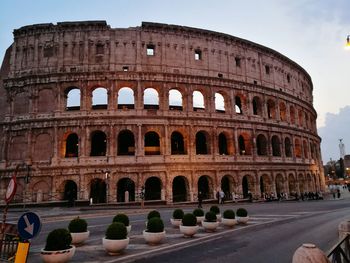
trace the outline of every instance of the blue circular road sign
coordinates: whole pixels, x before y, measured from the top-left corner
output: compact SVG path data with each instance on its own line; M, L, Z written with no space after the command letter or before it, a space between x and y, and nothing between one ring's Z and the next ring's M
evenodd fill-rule
M31 239L33 238L40 232L41 228L41 222L40 218L36 213L32 212L27 212L22 215L19 219L17 224L18 232L21 238L25 240Z

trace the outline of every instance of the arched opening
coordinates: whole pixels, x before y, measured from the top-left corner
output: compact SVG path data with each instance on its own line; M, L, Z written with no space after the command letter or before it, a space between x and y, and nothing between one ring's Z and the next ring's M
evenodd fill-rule
M299 139L297 137L295 140L295 145L294 150L295 148L295 154L296 158L301 158L302 156L301 144Z
M207 176L201 176L198 181L198 191L202 191L201 192L203 196L203 199L209 199L211 196L210 190L210 185L209 180Z
M207 137L208 137L206 133L202 131L198 131L196 135L196 153L197 155L202 154L209 154L209 150L208 148L209 142L207 142Z
M284 102L280 102L279 106L280 110L280 117L281 121L286 121L286 115L287 117L286 112L286 106Z
M91 136L91 149L90 156L105 156L106 154L107 144L107 140L106 135L104 132L100 131L94 131Z
M225 101L223 95L222 95L219 93L215 93L215 108L216 112L219 112L224 113L225 111Z
M145 183L145 200L161 200L161 181L159 178L155 177L151 177L147 179Z
M260 190L261 196L262 198L265 192L266 194L265 188L265 184L263 178L264 177L260 177Z
M284 183L283 176L280 174L279 173L276 177L275 182L276 190L276 194L279 195L284 192Z
M72 133L70 134L69 134L66 140L66 145L65 149L66 149L65 153L65 157L78 157L78 149L79 141L78 136L76 133Z
M258 115L262 116L262 104L260 98L256 96L257 97L254 97L252 102L253 110L253 115Z
M228 152L227 141L226 137L224 133L220 133L219 136L219 141L218 139L219 146L218 144L219 148L219 154L222 155L228 155Z
M285 146L285 156L288 157L292 157L292 145L290 139L287 137L286 137L284 142Z
M169 110L183 110L183 101L181 92L176 89L171 89L169 92Z
M106 183L102 179L96 178L94 179L92 179L90 183L90 198L92 198L93 203L105 203L106 201Z
M291 124L295 124L295 110L293 106L290 106L290 114L289 112L290 116L290 122Z
M299 190L301 194L305 192L307 190L305 186L305 181L304 176L303 174L299 174L298 176Z
M244 176L242 180L242 184L243 198L247 198L249 194L249 187L248 176Z
M188 200L187 195L188 197L188 184L187 179L183 176L176 176L173 181L172 187L173 197L173 202L184 202Z
M118 135L118 155L134 155L135 153L135 143L134 136L132 132L128 130L122 130Z
M276 117L276 109L275 102L273 100L269 99L267 102L267 110L268 118L271 119L275 119Z
M227 175L226 175L222 177L221 182L221 189L225 194L225 198L227 199L232 198L233 186L233 181L231 177Z
M92 93L92 109L107 109L108 101L108 96L107 89L102 87L97 87L99 88L94 89Z
M308 114L305 112L304 112L305 126L307 129L309 126L309 121Z
M157 90L156 90L153 88L146 88L144 92L144 109L159 109L159 96Z
M81 93L79 88L73 87L69 87L71 88L66 89L65 93L66 97L66 110L70 110L68 111L75 110L80 110L80 105Z
M263 134L259 134L257 137L256 141L257 149L257 155L262 156L266 156L267 154L267 142L266 138Z
M308 145L306 140L304 140L303 143L304 157L306 159L308 159Z
M128 196L128 200L131 201L135 201L135 185L134 181L129 178L123 178L119 180L117 184L117 202L126 202L126 195Z
M202 93L199 91L194 91L193 94L193 111L201 110L205 109L204 97Z
M160 140L159 136L156 132L150 131L152 132L148 132L145 134L144 145L145 151L145 155L160 155Z
M294 177L293 174L289 174L288 179L289 193L290 195L294 194L294 196L297 192L296 182Z
M239 96L235 96L235 112L238 114L243 114L242 103L241 98Z
M184 146L184 140L182 135L180 132L174 131L171 135L171 154L173 155L180 154L186 154Z
M281 145L279 137L277 135L273 135L275 136L272 136L271 142L272 146L272 155L275 156L281 156L281 152L280 145Z
M239 150L240 155L244 155L246 154L245 141L243 136L241 134L238 138Z
M118 109L134 109L134 92L131 88L127 87L122 87L118 92L118 100L117 98Z
M65 182L64 189L64 193L63 200L77 200L77 184L72 180L68 180Z
M298 113L299 126L302 127L304 123L303 117L303 113L301 109L300 110L299 108Z

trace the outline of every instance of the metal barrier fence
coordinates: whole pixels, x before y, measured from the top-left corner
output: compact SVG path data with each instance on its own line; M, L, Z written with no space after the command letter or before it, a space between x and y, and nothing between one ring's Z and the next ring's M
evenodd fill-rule
M19 240L18 236L6 234L5 235L0 242L0 262L14 262L15 255L16 253Z
M344 238L339 241L330 251L327 256L329 260L333 263L350 263L350 242L349 244L350 239L350 235L348 233Z

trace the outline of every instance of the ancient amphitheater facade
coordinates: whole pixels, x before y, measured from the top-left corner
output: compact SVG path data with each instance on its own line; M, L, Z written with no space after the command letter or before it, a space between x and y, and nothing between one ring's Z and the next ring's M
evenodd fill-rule
M15 200L19 202L61 200L73 196L79 200L91 200L95 203L112 202L139 201L139 193L144 185L146 200L162 200L168 202L197 201L198 191L202 191L206 198L215 198L215 192L221 187L228 197L233 192L246 197L250 191L256 198L265 193L294 193L324 191L324 180L320 150L320 140L316 128L316 112L313 106L313 86L310 76L302 67L283 55L271 49L249 41L221 33L187 27L145 22L139 27L112 28L103 21L88 21L33 25L14 30L14 41L7 51L1 68L0 105L0 161L1 191L4 192L15 167L19 166L17 176L18 188Z

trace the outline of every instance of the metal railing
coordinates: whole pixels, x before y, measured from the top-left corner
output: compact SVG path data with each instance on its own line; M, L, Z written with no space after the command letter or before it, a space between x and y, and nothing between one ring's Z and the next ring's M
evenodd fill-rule
M0 242L1 242L0 256L0 262L14 262L14 259L16 252L19 240L18 236L6 234L5 235Z
M329 252L327 256L331 263L350 263L350 242L349 244L350 239L350 235L348 233L344 238L339 241Z

